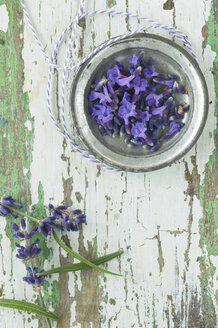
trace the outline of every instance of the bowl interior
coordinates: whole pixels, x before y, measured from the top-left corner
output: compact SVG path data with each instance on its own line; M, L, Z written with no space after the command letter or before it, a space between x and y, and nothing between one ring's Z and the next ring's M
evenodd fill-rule
M86 119L90 129L98 141L113 152L124 156L147 157L155 156L165 151L177 143L177 142L185 132L189 125L193 107L193 94L191 84L189 79L185 72L181 68L180 64L178 63L171 57L161 51L143 48L129 48L121 51L115 52L108 58L104 58L95 69L87 82L84 94L84 107ZM137 55L141 52L143 52L145 62L151 58L154 60L155 70L159 73L165 73L174 74L179 77L179 83L188 88L188 95L176 93L174 97L176 104L185 104L190 105L189 111L185 113L183 121L185 124L179 132L171 136L168 140L164 140L160 148L153 153L148 149L142 146L132 147L125 142L125 136L120 137L119 135L114 137L108 136L102 136L99 130L99 127L94 118L92 118L89 112L89 104L87 97L91 88L91 84L97 79L107 75L107 70L113 67L117 61L124 65L126 69L129 63L128 58L133 54Z

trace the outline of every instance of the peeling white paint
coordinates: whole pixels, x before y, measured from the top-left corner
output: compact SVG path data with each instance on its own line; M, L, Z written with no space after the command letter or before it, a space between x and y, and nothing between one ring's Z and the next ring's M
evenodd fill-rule
M24 167L23 172L25 176L28 172L28 169L26 168L25 169Z
M183 161L186 161L191 173L193 167L190 156L196 156L201 176L213 146L213 142L207 134L214 129L216 123L212 112L210 112L205 129L197 145L180 161L167 168L146 174L118 173L101 170L72 151L69 145L63 148L63 139L55 129L48 116L45 96L47 65L44 58L35 44L27 24L25 24L23 57L25 65L25 82L24 91L29 91L30 111L34 121L34 136L33 159L31 167L31 193L33 205L38 202L38 184L42 182L46 205L52 197L56 206L64 200L63 181L73 176L71 199L75 208L80 207L86 211L88 224L82 228L85 248L97 238L97 252L99 256L115 251L121 248L125 251L120 260L116 259L108 263L108 270L125 273L127 280L99 274L98 284L103 293L97 304L101 316L104 321L101 328L148 327L174 327L172 305L167 296L172 296L176 313L180 311L183 301L187 311L181 320L181 328L188 327L188 306L192 291L196 291L200 296L201 290L199 278L200 270L197 259L201 254L198 222L202 215L201 203L195 196L192 208L193 221L190 228L190 237L188 231L190 208L190 197L185 195L188 185L185 179L185 166ZM28 1L28 9L42 43L47 46L46 51L50 53L59 34L74 15L80 1L46 0ZM176 26L190 37L201 63L210 90L210 100L214 101L213 80L209 71L214 55L208 45L202 57L201 38L201 29L208 17L210 6L209 1L197 5L194 0L183 3L175 2L176 10ZM87 19L83 51L85 56L93 45L91 33L95 31L95 46L108 39L107 33L110 29L111 37L126 32L126 21L124 17L109 17L105 15ZM130 12L136 12L169 25L173 25L173 10L162 11L163 1L156 0L152 1L147 0L133 1L119 0L115 9L126 12L126 2L128 2ZM29 328L30 324L26 321L23 325L23 318L27 319L28 315L9 316L7 311L1 311L2 328L6 328L10 319L11 326L18 326L17 321L19 317L19 327ZM74 297L76 288L81 291L83 284L80 273L69 274L68 290L60 291ZM53 255L50 260L45 262L45 269L60 265L59 255L67 256L63 251L59 252L58 247L50 237L47 245L53 249ZM30 300L34 294L30 287L24 293L19 274L13 285L20 297L26 296ZM106 1L96 0L94 5L94 1L86 1L86 10L104 9ZM9 280L10 262L3 258L8 273L5 279L5 291L10 295L12 286ZM76 300L71 306L71 323L75 323L78 328L83 326L79 321L77 324ZM79 247L78 234L68 234L72 248L77 252ZM130 18L130 26L133 30L139 26L138 21ZM9 246L8 239L4 235L2 247L7 250ZM74 193L79 191L83 198L79 204ZM80 41L75 44L74 55L76 60ZM63 50L57 58L63 64ZM160 247L164 265L159 263ZM116 305L110 304L106 299L115 299ZM31 130L31 121L26 121L26 127ZM188 252L189 264L184 261L186 252ZM37 320L33 320L30 326L37 327ZM169 326L166 317L167 309L169 309ZM13 258L13 266L17 266L17 259ZM50 281L57 280L57 275L53 275ZM54 89L53 96L54 103L57 97ZM155 325L153 321L153 313L156 314ZM188 235L191 239L189 250ZM101 23L105 28L99 28ZM156 302L153 306L153 296ZM95 325L90 321L90 327ZM89 295L87 289L87 300Z
M9 20L8 12L5 4L1 5L0 6L0 30L4 31L2 32L7 32Z
M28 120L25 122L25 126L30 132L32 129L32 125L30 120Z

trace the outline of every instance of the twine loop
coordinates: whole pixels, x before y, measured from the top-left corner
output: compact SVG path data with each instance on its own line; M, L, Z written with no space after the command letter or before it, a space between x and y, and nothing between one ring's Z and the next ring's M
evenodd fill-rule
M107 46L140 32L154 28L157 29L162 29L167 31L183 42L183 43L199 65L197 57L190 42L185 34L178 30L174 27L161 24L152 19L135 14L112 10L100 10L87 12L82 14L84 7L85 0L81 0L78 11L74 20L69 23L62 32L57 40L51 57L46 53L43 46L36 33L23 0L19 0L29 26L36 42L45 58L49 64L46 101L47 99L47 106L49 115L58 132L69 142L73 149L81 154L85 158L97 165L112 171L120 172L121 170L111 167L106 164L87 151L87 150L79 146L71 137L66 126L65 115L65 95L66 73L69 72L75 71L88 60L99 51ZM120 15L122 16L136 18L141 21L145 21L151 25L142 26L135 30L109 40L98 46L94 49L80 61L72 66L73 67L68 66L70 54L75 36L79 21L84 18L95 15L99 15L100 14ZM54 70L55 69L62 72L61 99L61 125L60 127L56 120L51 105L51 81ZM68 45L63 67L60 66L54 63L55 57L58 51L58 49L65 35L69 29L72 29Z

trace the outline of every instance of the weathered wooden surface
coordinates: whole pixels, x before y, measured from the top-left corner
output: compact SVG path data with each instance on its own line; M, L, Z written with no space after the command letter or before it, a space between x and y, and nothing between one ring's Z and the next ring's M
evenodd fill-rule
M138 1L128 0L87 1L86 10L110 8L139 13L169 25L174 25L188 35L197 54L208 85L210 101L209 116L204 130L196 146L182 159L170 167L152 173L140 174L113 173L97 168L74 153L53 127L46 110L45 91L48 66L39 50L23 17L18 0L0 0L0 108L1 194L12 194L26 205L35 204L35 214L45 215L42 206L51 202L58 204L63 202L86 210L88 224L77 234L63 235L63 239L84 256L91 258L123 248L125 253L120 260L114 260L108 265L109 269L127 274L126 280L89 271L80 273L55 275L48 279L44 289L45 300L50 309L54 309L61 317L56 327L100 328L140 328L216 328L216 265L217 245L215 221L217 217L217 168L215 104L217 100L214 86L217 81L216 41L217 15L216 1L202 1L142 0ZM47 52L51 53L55 40L68 22L75 16L79 1L63 0L25 0L39 36ZM30 286L25 285L21 277L25 275L25 266L16 259L10 225L1 217L0 230L0 296L38 302L37 297ZM140 25L137 20L118 17L98 16L81 22L75 48L74 59L80 58L106 39L133 29ZM13 310L0 309L0 327L45 327L45 321L33 315L24 314ZM42 260L45 268L68 263L72 260L56 246L52 239L48 239L49 250L43 252ZM57 60L63 65L63 46ZM59 86L54 91L54 99L58 100Z

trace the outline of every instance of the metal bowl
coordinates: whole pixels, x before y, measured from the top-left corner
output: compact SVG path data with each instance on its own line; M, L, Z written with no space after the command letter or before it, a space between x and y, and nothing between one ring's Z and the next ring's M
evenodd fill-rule
M206 121L208 109L208 92L204 77L199 67L193 58L184 48L165 38L151 34L147 34L141 33L117 42L101 50L82 66L77 73L73 82L70 101L73 118L77 135L78 135L83 146L97 158L104 162L108 165L115 168L128 171L140 172L151 171L165 167L182 157L196 142L202 131ZM121 137L102 136L96 123L89 113L87 96L90 91L91 85L95 79L100 78L118 61L127 66L128 59L133 53L137 54L141 51L143 51L145 59L153 58L156 71L164 73L172 73L178 76L181 84L188 87L188 95L184 95L176 94L177 101L181 103L185 102L190 105L190 109L184 116L184 127L169 139L164 141L160 149L153 153L141 147L129 147Z

